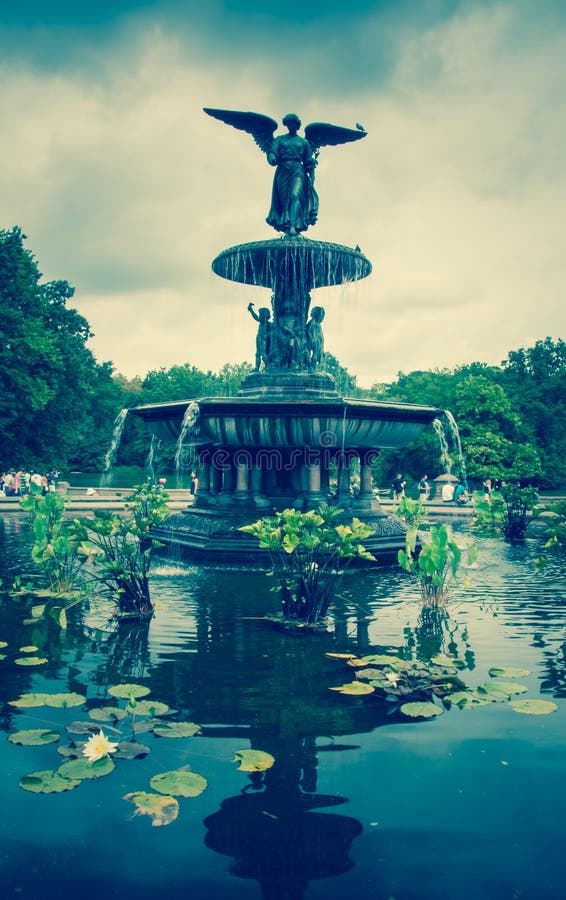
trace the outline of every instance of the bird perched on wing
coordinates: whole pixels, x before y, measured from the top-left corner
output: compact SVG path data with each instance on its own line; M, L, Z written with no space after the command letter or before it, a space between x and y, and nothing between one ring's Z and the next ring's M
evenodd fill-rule
M356 123L356 128L361 131L365 132L365 128L359 123Z

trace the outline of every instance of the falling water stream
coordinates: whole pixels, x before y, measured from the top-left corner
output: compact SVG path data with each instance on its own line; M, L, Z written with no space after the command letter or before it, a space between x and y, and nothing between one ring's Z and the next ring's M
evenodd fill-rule
M460 435L458 426L454 417L450 410L444 410L443 412L447 425L446 431L440 418L434 419L432 424L438 439L440 451L440 462L443 469L444 473L450 475L455 464L452 453L456 454L456 468L459 474L459 478L467 490L467 476L465 459L463 453ZM450 443L453 445L453 450L451 451ZM450 438L448 441L447 432Z
M115 420L113 425L113 429L110 446L105 455L105 461L103 473L101 480L101 486L109 483L111 476L111 469L115 462L118 450L122 436L128 412L127 407L120 411Z

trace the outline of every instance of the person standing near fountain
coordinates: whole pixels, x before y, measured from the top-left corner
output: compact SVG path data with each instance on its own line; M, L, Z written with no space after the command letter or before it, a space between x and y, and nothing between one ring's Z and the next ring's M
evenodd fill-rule
M398 473L392 484L393 496L394 501L400 501L405 495L404 490L406 485L406 481L404 480L401 473Z
M314 171L316 164L308 141L297 134L301 124L299 117L292 112L283 118L282 123L288 130L288 134L275 138L271 149L267 156L268 162L276 168L273 184L271 206L266 222L278 231L294 235L307 230L309 226L315 224L318 216L318 196L314 188Z
M424 503L429 499L430 491L430 484L428 480L428 475L424 474L418 484L418 488L419 496L420 501Z

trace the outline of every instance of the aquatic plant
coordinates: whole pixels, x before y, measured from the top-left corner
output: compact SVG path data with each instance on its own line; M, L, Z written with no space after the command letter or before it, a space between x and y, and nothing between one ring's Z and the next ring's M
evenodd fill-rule
M414 500L405 496L403 496L395 507L395 513L406 525L420 525L427 517L427 509L420 499Z
M475 500L473 526L481 530L502 533L505 540L511 543L524 541L529 524L540 514L539 499L536 490L531 487L521 487L516 484L506 484L501 487L500 491L493 493L487 500L480 493Z
M446 524L432 526L429 532L422 536L422 546L417 548L418 531L416 525L410 525L407 530L405 550L398 550L398 562L401 567L417 578L423 602L427 605L439 606L445 601L450 585L455 581L462 557L462 550L454 540L450 538ZM472 545L467 550L467 560L470 565L477 556L477 549Z
M473 708L495 702L505 702L516 712L532 715L545 715L553 712L558 708L555 702L536 699L511 699L515 695L526 693L529 687L519 682L509 681L504 677L525 677L531 674L530 670L516 667L493 667L489 670L490 680L474 687L469 686L461 677L467 664L464 660L444 654L437 654L427 661L404 658L391 652L369 654L358 659L354 654L340 653L327 653L327 657L337 659L354 669L356 680L329 689L341 694L354 696L373 695L391 705L391 713L398 712L409 718L434 718L452 707Z
M111 753L115 753L118 747L118 743L114 743L108 740L101 728L98 733L91 736L86 742L83 748L83 755L92 763L103 758Z
M113 599L118 605L119 615L140 618L153 616L153 606L150 595L149 584L151 558L154 548L159 545L150 535L151 529L162 522L169 514L167 503L169 496L149 482L137 487L124 505L126 510L121 514L98 510L93 517L75 520L72 526L73 535L79 542L78 553L89 561L88 576L97 589Z
M324 620L337 589L340 578L354 559L374 561L374 556L363 547L363 541L373 533L373 528L355 518L347 525L342 520L343 510L322 504L317 510L302 511L286 509L238 529L257 537L260 548L268 551L272 568L271 573L278 579L282 605L282 618L287 621L314 624Z
M69 522L65 520L66 503L63 497L54 492L48 492L45 496L33 492L20 500L20 507L29 514L30 524L34 539L32 550L32 560L39 568L48 585L48 591L58 595L73 591L76 585L79 573L85 561L78 553L80 543Z

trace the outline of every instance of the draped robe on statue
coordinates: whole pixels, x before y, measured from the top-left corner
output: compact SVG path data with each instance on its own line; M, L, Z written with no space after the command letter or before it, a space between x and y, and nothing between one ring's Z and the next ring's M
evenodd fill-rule
M318 211L318 197L312 181L312 176L316 164L307 140L297 135L282 135L274 140L273 147L268 156L269 162L277 167L274 178L270 211L266 220L269 225L279 231L287 233L293 229L297 232L304 231L316 222Z

